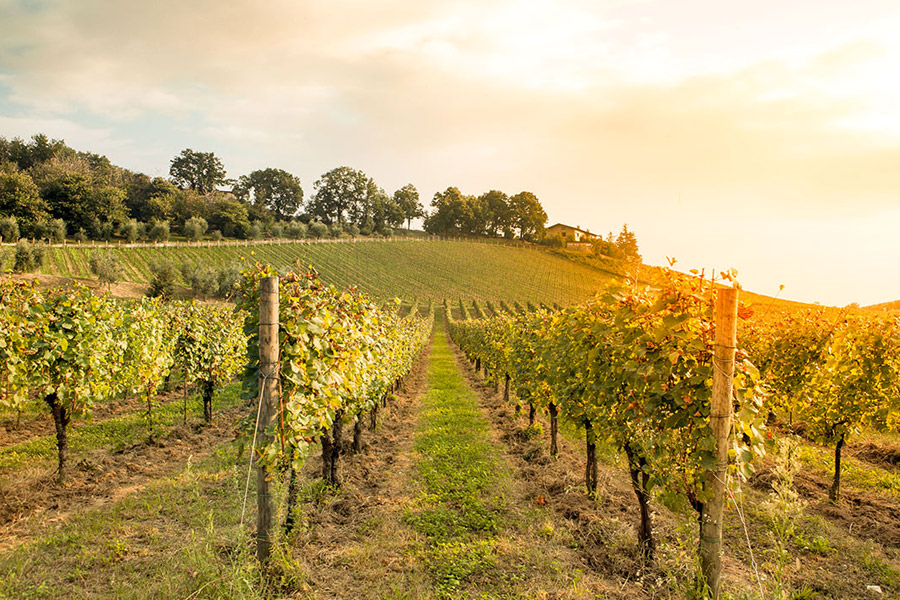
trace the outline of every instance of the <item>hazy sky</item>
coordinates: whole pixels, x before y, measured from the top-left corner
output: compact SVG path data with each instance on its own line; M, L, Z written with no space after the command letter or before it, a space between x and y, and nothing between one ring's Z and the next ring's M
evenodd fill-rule
M772 295L784 284L783 297L829 304L870 303L900 299L900 34L900 2L889 0L697 1L693 0L533 1L390 1L206 0L180 1L0 0L0 135L29 137L40 131L80 149L106 154L115 163L153 175L167 175L169 160L184 148L217 153L232 177L265 167L281 167L300 176L308 196L319 175L341 164L364 170L389 192L411 181L427 203L435 192L452 185L466 193L534 191L551 219L601 232L618 231L625 222L636 232L645 261L658 265L675 256L680 268L737 268L743 287Z

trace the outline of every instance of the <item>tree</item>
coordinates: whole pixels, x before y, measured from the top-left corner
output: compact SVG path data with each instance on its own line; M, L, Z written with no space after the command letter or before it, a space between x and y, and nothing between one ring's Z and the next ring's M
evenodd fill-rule
M47 204L40 196L38 188L28 173L19 171L12 167L0 168L0 216L14 216L26 229L48 216Z
M99 281L107 285L107 290L111 289L111 285L120 279L123 273L123 267L120 261L110 251L104 253L96 252L92 252L89 262L91 272L98 277Z
M185 223L183 228L185 236L192 241L198 241L206 232L208 228L208 224L206 220L201 217L190 217Z
M161 177L151 178L145 175L136 175L127 182L125 203L131 216L137 220L147 222L152 219L170 219L179 191L173 183Z
M58 156L67 155L73 155L74 151L66 146L63 140L50 139L44 134L35 134L28 143L19 138L14 138L8 141L0 137L0 163L7 162L14 163L20 170L26 170L36 165L49 161Z
M192 189L203 195L213 192L218 185L226 184L224 164L211 152L196 152L190 149L185 149L179 155L172 159L169 172L172 182L184 189Z
M641 256L638 251L638 246L635 234L627 228L627 224L622 227L621 231L617 236L615 244L622 258L640 260Z
M510 198L509 203L511 216L510 221L512 228L518 231L519 237L524 240L535 241L539 240L542 236L548 217L537 197L531 192L523 191Z
M409 230L411 226L411 219L425 216L424 208L419 199L419 193L413 184L408 184L394 192L393 198L394 202L402 212L404 218L407 222L407 229Z
M496 190L492 190L481 195L478 199L479 210L482 223L484 228L483 233L493 237L505 233L511 229L511 213L509 199L507 195L501 191Z
M63 220L76 231L81 228L89 230L95 228L96 223L105 221L121 223L126 220L125 194L122 189L109 186L94 188L86 175L78 173L62 173L60 176L48 182L43 194L52 216Z
M365 173L348 167L342 166L328 172L314 183L315 192L307 211L327 224L336 223L343 225L348 212L357 215L363 211L370 194L371 180Z
M449 187L443 192L439 192L434 195L431 205L435 210L425 219L425 231L434 234L461 233L473 233L473 226L476 220L474 208L475 201L473 197L464 195L455 187Z
M246 239L249 234L251 225L249 220L247 206L236 200L227 198L223 198L214 202L208 220L210 226L222 232L224 236Z
M285 220L296 214L302 205L303 193L299 178L281 169L269 168L261 170L257 170L240 177L233 191L236 197L243 202L257 206L263 206L274 213L278 219Z
M367 197L358 216L354 221L367 236L373 233L388 233L392 227L396 227L402 224L404 217L402 210L392 197L370 180Z

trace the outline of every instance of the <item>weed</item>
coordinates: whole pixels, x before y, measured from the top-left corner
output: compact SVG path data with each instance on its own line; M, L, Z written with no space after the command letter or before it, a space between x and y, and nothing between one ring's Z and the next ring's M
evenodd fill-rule
M808 540L802 533L797 533L793 539L794 543L801 549L820 555L825 556L836 551L835 548L825 536L817 535Z
M544 433L543 427L540 422L536 421L536 422L526 427L521 433L522 438L526 440L530 440L542 437Z

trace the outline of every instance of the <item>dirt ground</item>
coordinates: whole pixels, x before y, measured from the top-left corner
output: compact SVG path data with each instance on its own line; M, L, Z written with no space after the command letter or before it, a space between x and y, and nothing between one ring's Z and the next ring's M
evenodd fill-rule
M362 452L342 455L340 475L344 486L339 495L313 501L305 507L306 522L300 525L292 543L292 556L304 574L304 582L299 586L303 597L356 599L371 597L373 580L393 580L408 579L414 570L414 557L407 552L413 543L403 522L403 509L412 494L408 481L416 458L412 448L418 419L417 402L427 383L429 346L424 351L387 407L379 410L379 423L376 432L364 431ZM313 481L319 478L322 464L321 456L317 454L304 466L304 480ZM358 552L365 552L369 541L374 541L378 552L358 563ZM424 573L419 573L419 584L407 580L396 584L406 588L423 589L425 585Z
M18 418L13 412L0 416L0 446L7 446L54 434L55 426L48 410L36 414L32 413ZM121 398L108 402L98 403L93 409L90 418L74 418L69 425L76 427L85 423L101 423L106 420L132 412L146 410L146 400L136 395L125 398ZM184 386L179 386L170 391L158 394L154 401L154 407L173 401L178 401L182 399L184 392ZM189 388L189 394L193 391Z
M164 477L183 469L188 462L200 460L222 441L233 438L235 434L233 424L242 409L238 406L215 414L213 423L209 425L199 423L175 426L163 437L151 443L142 442L112 454L106 449L97 449L69 465L69 476L64 484L57 484L54 467L49 467L20 470L14 480L5 479L0 487L0 552L29 540L26 531L35 531L34 523L59 523L67 521L71 516L87 509L110 505L143 489L148 482Z

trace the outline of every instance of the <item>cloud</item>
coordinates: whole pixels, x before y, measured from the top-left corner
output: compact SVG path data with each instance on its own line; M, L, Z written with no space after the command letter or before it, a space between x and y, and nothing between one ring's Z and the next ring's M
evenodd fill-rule
M642 3L561 3L545 0L411 3L399 0L380 3L217 2L213 0L109 3L93 0L47 2L36 9L7 0L0 32L0 77L11 90L6 101L30 118L79 120L82 114L93 114L110 130L146 119L172 118L168 138L181 138L183 145L219 144L236 169L259 168L258 160L273 160L316 173L349 161L378 172L390 183L416 175L427 185L446 186L455 180L477 186L517 185L555 194L573 205L599 195L627 194L651 202L680 189L701 208L718 196L757 200L759 206L840 209L862 195L874 208L892 200L897 186L897 137L884 134L885 111L862 94L850 94L834 81L855 77L870 64L894 60L896 49L883 39L855 39L824 47L802 59L764 59L737 70L684 74L685 33L647 16L657 9Z

